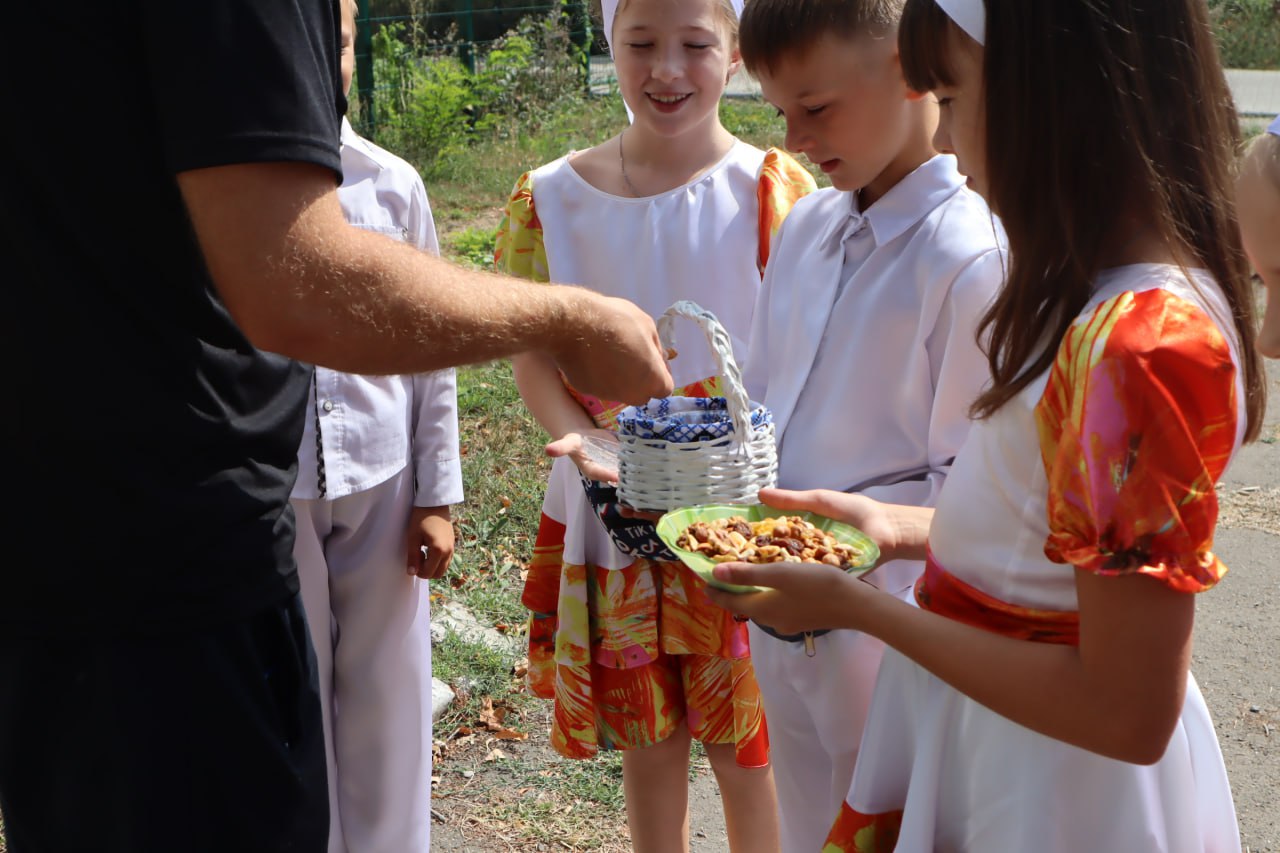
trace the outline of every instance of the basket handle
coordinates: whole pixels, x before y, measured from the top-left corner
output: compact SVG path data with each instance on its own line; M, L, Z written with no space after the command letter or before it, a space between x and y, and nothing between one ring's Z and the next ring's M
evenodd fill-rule
M728 413L734 429L734 440L745 445L750 441L752 433L750 402L742 378L741 372L733 356L732 342L728 333L715 315L693 301L681 300L670 306L658 320L656 325L664 347L670 348L673 344L672 329L675 318L684 317L697 323L704 332L726 386L724 390Z

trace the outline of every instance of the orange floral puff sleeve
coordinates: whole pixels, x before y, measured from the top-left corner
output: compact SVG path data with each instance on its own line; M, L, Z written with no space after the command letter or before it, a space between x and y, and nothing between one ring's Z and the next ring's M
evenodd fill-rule
M538 282L550 282L550 277L543 237L543 230L534 205L531 174L527 172L520 176L507 202L495 241L494 265L497 271Z
M801 198L816 189L814 178L802 165L787 153L776 148L769 148L766 153L759 175L757 190L759 233L757 266L762 276L768 261L772 241L794 204Z
M1047 558L1102 575L1146 574L1182 592L1199 592L1214 586L1227 570L1211 550L1218 508L1215 487L1235 449L1237 429L1236 369L1224 335L1201 307L1164 289L1118 294L1078 320L1065 337L1035 413L1048 487L1049 537L1044 548Z

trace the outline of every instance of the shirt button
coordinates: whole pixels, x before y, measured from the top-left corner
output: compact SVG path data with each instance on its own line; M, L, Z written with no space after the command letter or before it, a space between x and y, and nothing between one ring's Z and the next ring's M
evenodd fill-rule
M334 406L333 402L330 400L325 400L322 404L322 408L324 412L330 412L333 410Z

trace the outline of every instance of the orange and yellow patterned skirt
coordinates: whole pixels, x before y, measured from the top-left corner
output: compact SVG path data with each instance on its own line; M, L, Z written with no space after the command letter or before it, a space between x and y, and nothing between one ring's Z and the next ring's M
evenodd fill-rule
M612 570L563 562L566 526L543 514L522 600L532 613L529 629L529 685L534 695L555 700L551 742L556 751L569 758L590 758L601 749L629 750L652 746L670 736L683 719L694 737L711 744L733 743L738 765L756 768L768 764L768 739L759 692L751 664L746 627L705 596L706 583L681 563L638 559L624 568Z

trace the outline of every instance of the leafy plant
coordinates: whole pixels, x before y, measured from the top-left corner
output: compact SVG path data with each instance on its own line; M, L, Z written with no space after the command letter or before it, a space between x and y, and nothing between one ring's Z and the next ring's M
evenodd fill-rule
M1217 37L1223 64L1230 68L1257 69L1280 69L1280 4L1274 0L1209 0L1211 20Z
M457 232L449 238L448 250L451 257L476 268L487 269L492 268L497 229L473 228Z

